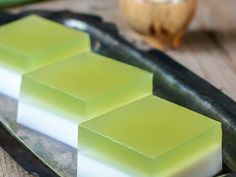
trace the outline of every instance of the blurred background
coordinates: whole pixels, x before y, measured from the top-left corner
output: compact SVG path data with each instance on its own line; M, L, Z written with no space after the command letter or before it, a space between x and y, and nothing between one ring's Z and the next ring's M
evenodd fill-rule
M68 10L81 13L96 15L101 17L108 22L114 23L123 37L138 48L145 50L156 48L164 51L174 59L201 77L205 79L236 101L236 0L143 0L52 0L48 1L36 0L0 0L0 7L2 11L7 11L13 13L18 13L24 11L38 9L57 11L62 10ZM17 165L0 149L0 177L29 176Z

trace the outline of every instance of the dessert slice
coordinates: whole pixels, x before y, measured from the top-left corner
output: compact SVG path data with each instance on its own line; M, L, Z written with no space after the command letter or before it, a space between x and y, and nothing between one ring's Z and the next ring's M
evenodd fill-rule
M78 136L78 177L95 177L98 175L104 177L191 177L209 177L218 173L222 167L221 142L221 124L204 116L154 96L149 96L98 117L80 124Z
M30 71L34 70L52 63L80 53L90 49L90 41L89 36L85 33L74 30L66 27L62 25L35 15L32 15L16 21L5 25L0 27L0 93L4 94L17 99L19 95L19 93L22 75Z
M79 55L27 74L23 76L22 85L18 110L18 122L22 124L59 140L69 145L77 148L78 124L92 118L114 109L123 105L152 94L152 81L153 75L150 73L142 70L90 52L86 52Z

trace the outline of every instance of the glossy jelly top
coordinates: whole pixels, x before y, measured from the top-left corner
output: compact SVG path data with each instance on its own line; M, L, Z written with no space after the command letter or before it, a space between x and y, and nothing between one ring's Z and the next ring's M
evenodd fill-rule
M221 124L206 117L169 102L154 96L148 96L144 98L85 122L79 125L78 142L78 153L83 156L86 156L123 172L131 176L140 177L161 176L159 177L181 176L182 170L196 166L196 163L221 147Z
M144 97L152 94L152 86L153 74L135 67L89 52L85 52L65 60L49 66L40 69L24 75L22 80L21 93L21 101L39 107L44 110L52 112L55 114L77 122L80 122L99 115Z
M8 68L21 73L24 73L48 64L74 55L86 50L90 50L90 41L89 36L85 33L68 28L62 25L57 23L35 15L31 15L21 19L2 26L0 28L0 64Z
M116 94L115 91L124 88L128 85L138 82L140 83L147 78L149 79L148 82L152 79L152 74L143 70L137 68L105 57L100 55L95 54L90 52L85 52L83 53L63 61L28 74L27 73L26 77L49 87L54 88L59 91L64 92L69 95L80 99L86 101L90 101L91 99L95 99L99 96L114 93L112 94Z
M81 142L86 141L86 136L83 137L85 131L90 131L94 134L101 136L109 141L112 141L148 158L153 159L164 154L181 145L205 133L215 127L219 127L219 131L218 133L220 136L220 123L204 116L154 96L149 96L145 98L105 114L101 116L81 124L80 127L79 139ZM97 142L100 138L96 138Z

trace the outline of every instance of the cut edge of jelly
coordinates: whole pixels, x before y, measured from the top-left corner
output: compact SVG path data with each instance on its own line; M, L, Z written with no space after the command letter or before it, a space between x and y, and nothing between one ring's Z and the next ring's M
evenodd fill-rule
M159 177L190 177L188 176L195 177L200 177L198 176L205 177L212 176L216 174L221 171L222 167L222 151L221 144L220 146L211 151L208 155L192 164L187 168L181 170L175 174L169 175L166 176L161 174L159 175L153 175ZM134 174L136 175L130 174L128 174L117 169L111 166L86 156L78 152L77 163L77 177L97 177L97 173L98 174L104 177L111 177L109 176L116 177L143 177L142 175ZM129 170L132 171L132 169Z
M19 98L20 92L20 88L22 79L22 75L0 67L0 93L1 93L12 98L17 99Z
M58 140L74 148L77 148L78 140L78 123L73 122L54 115L49 112L37 108L31 105L27 104L24 103L20 101L19 103L18 110L17 123L21 124L32 129L50 137Z

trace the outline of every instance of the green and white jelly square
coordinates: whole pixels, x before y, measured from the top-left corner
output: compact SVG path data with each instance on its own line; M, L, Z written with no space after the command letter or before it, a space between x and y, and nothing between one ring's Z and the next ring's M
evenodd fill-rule
M32 15L7 24L0 27L0 93L4 94L17 99L19 95L19 91L22 77L22 75L29 72L47 65L64 59L80 53L84 51L90 50L90 39L88 34L78 31L71 29L60 24L35 15Z
M194 177L208 177L213 176L221 170L222 166L221 143L222 139L221 124L218 122L199 114L154 96L149 96L137 101L80 124L78 136L78 177L82 177L86 176L93 177L99 176L108 177Z
M18 113L18 122L29 127L48 135L72 146L77 148L77 144L78 124L92 118L144 97L152 94L152 86L153 74L135 67L90 52L86 52L71 58L27 74L23 76Z

